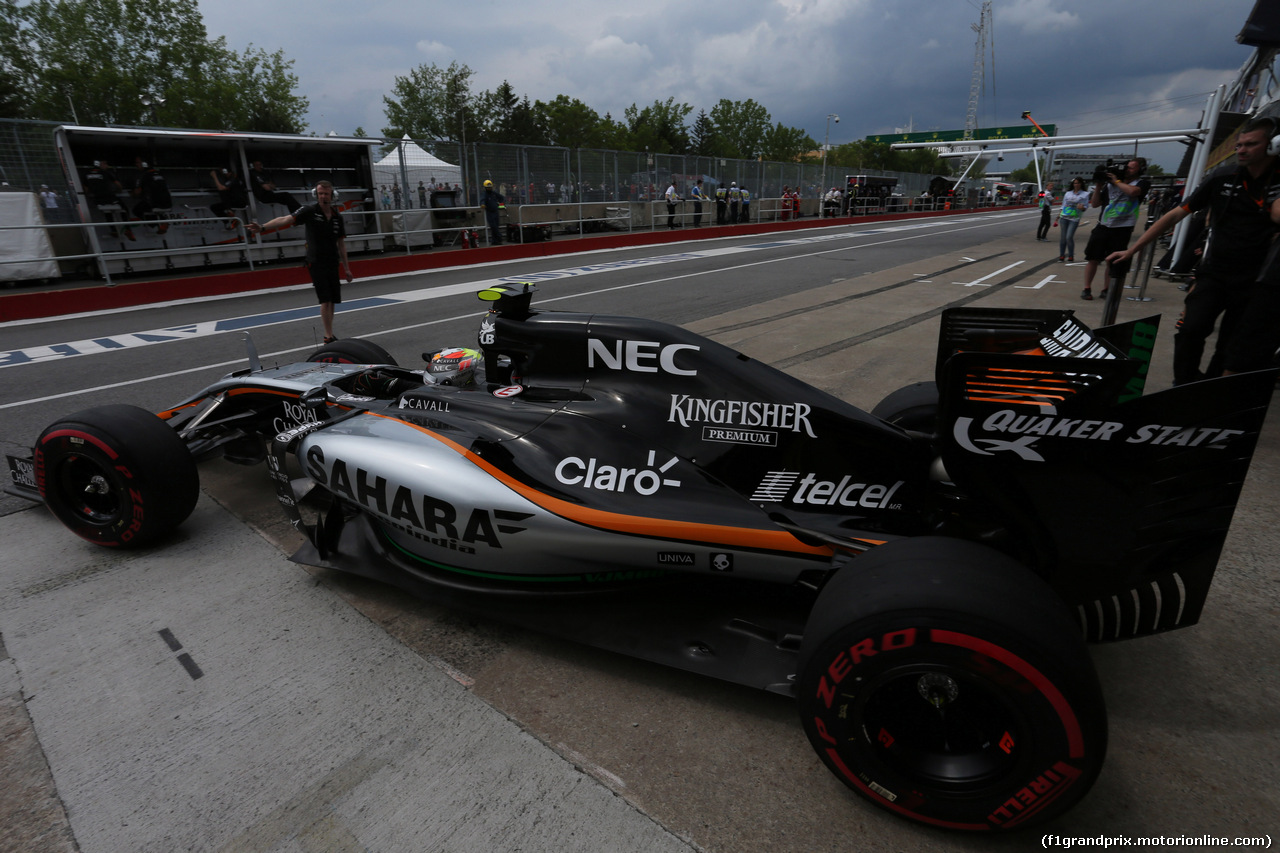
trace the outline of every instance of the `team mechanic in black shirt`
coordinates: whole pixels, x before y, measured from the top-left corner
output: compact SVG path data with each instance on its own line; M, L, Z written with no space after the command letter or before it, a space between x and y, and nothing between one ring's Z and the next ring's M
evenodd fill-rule
M334 186L328 181L319 181L313 190L317 203L301 207L296 211L273 219L262 225L255 222L249 223L248 229L251 234L303 224L306 232L306 260L320 306L326 344L336 340L333 328L334 306L341 302L339 261L348 284L353 281L345 240L345 227L341 214L332 206L335 196Z
M1174 339L1174 385L1192 382L1221 372L1232 373L1267 367L1271 357L1267 347L1280 320L1276 296L1267 293L1280 283L1259 281L1280 216L1280 175L1276 174L1280 149L1280 123L1272 117L1250 119L1241 129L1236 142L1237 166L1225 166L1210 174L1183 204L1160 217L1129 249L1107 256L1108 263L1126 260L1191 213L1207 208L1210 236L1196 274L1195 284L1186 297L1184 317ZM1199 370L1204 344L1220 314L1222 319L1217 350L1206 375Z

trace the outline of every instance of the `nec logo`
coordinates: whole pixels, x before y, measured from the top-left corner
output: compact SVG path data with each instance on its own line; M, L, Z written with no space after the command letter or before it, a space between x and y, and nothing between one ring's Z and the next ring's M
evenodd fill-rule
M588 368L597 367L597 356L601 366L613 370L624 370L640 373L651 373L664 372L672 375L697 376L697 369L682 369L676 365L676 354L682 350L698 351L701 347L685 344L664 344L654 341L627 341L619 340L612 342L612 350L606 342L593 338L588 338Z

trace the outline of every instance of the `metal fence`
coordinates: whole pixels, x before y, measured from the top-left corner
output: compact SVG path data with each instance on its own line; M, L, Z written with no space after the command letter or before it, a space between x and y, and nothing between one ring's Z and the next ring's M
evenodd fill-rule
M59 222L76 222L74 190L61 165L54 142L53 130L61 123L52 122L13 120L0 120L0 181L12 188L39 192L44 185L55 194L61 214L47 214L47 218Z
M608 150L403 139L371 139L369 186L343 186L344 199L357 192L359 220L359 251L412 251L415 244L457 245L463 240L463 230L489 240L479 208L485 181L491 181L506 198L505 238L519 242L564 233L663 227L669 221L663 194L672 181L687 200L694 182L701 177L707 200L699 224L715 223L715 188L734 184L751 192L751 221L775 221L789 217L780 199L786 189L799 192L803 216L819 216L822 194L832 187L844 188L846 168L819 164L774 162ZM119 241L103 246L91 238L104 224L81 221L85 206L76 194L76 181L65 170L53 133L59 122L0 120L0 177L9 189L42 194L42 212L46 225L79 226L49 231L56 255L65 274L99 274L110 280L112 270L123 273L180 266L281 261L301 253L302 241L277 234L268 246L260 239L247 239L238 220L209 224L202 208L170 221L180 234L196 228L235 228L234 245L209 249L203 244L181 252L171 241ZM865 202L841 213L864 214L915 208L933 176L858 169L860 175L897 177L897 201L870 208ZM693 224L693 205L686 201L675 215L680 225ZM452 190L448 213L437 205L438 190ZM278 172L292 171L295 164L277 163ZM5 279L4 270L13 260L0 261L0 281Z

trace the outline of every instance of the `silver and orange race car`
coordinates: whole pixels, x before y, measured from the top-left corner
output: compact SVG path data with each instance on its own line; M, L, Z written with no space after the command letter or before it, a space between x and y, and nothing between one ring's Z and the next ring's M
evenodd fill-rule
M1107 726L1102 694L1086 646L1189 626L1199 618L1276 380L1275 371L1236 375L1144 395L1144 381L1157 330L1155 319L1090 330L1065 311L956 308L943 313L933 379L895 391L867 413L752 358L676 326L640 319L535 310L532 285L500 285L479 294L489 305L474 349L437 350L422 369L405 369L369 340L337 341L299 363L264 368L250 346L249 365L157 415L121 404L82 411L48 426L27 458L10 458L14 492L38 500L79 536L109 547L159 543L190 514L199 492L197 461L216 456L268 471L283 510L306 539L293 560L383 580L429 599L637 657L796 697L802 726L823 762L848 786L880 807L921 823L961 830L1013 830L1057 816L1085 795L1104 762Z

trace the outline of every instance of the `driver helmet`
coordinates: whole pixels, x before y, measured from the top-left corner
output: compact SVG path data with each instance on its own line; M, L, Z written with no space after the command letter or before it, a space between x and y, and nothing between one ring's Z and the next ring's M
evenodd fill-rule
M481 362L482 356L480 352L466 348L446 348L432 354L426 372L427 379L430 383L458 387L469 387L475 384L475 372Z

